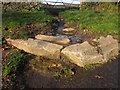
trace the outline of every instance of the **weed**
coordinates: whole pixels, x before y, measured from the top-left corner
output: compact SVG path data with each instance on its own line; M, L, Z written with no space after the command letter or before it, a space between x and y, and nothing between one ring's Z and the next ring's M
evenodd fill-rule
M22 65L25 59L25 55L21 54L20 51L15 51L13 52L11 51L8 57L9 62L5 65L4 66L3 73L2 73L4 78L6 76L9 74L17 71L20 66L21 65Z
M112 56L109 60L108 62L112 62L113 60L117 59L117 56Z
M53 73L55 74L52 76L59 77L66 77L74 75L74 72L72 68L68 68L67 67L63 68L60 72Z
M85 67L85 70L91 70L95 69L96 65L90 64L86 65L85 65L84 69Z
M22 39L26 39L30 36L30 32L26 31L24 31L20 30L22 31L12 33L10 36L11 39L18 39L18 38Z
M55 72L53 76L56 77L63 77L62 73L58 72Z

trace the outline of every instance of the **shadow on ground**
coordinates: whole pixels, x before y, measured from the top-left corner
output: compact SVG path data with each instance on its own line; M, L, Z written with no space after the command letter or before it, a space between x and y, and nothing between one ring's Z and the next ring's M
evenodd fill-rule
M24 78L23 76L17 76L19 77L23 77L21 80L25 80L24 81L26 85L25 89L26 88L118 88L118 65L120 57L120 54L119 57L117 59L100 66L95 68L94 70L90 70L86 71L85 69L75 66L74 69L75 67L75 75L72 76L67 78L58 78L54 77L44 76L39 73L33 71L33 72L26 73L28 74L26 75L25 73Z

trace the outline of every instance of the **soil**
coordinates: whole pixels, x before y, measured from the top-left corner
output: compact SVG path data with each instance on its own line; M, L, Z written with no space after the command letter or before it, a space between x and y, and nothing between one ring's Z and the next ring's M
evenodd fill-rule
M25 79L27 80L27 84L28 86L26 87L33 88L117 88L118 86L118 62L119 60L118 59L113 61L96 68L97 69L93 70L87 71L82 68L76 66L74 67L75 71L75 75L72 76L68 78L60 78L50 77L44 76L39 73L35 72L29 73L29 77L28 75Z
M8 86L4 86L4 88L15 89L13 88L19 89L36 88L118 88L118 65L120 57L120 55L117 59L107 63L99 66L92 70L86 70L75 65L73 65L74 70L75 74L71 76L65 77L56 77L52 76L49 72L46 73L40 72L30 69L26 68L22 70L24 71L19 71L19 73L15 74L13 74L6 79L3 84ZM54 69L53 71L55 71Z

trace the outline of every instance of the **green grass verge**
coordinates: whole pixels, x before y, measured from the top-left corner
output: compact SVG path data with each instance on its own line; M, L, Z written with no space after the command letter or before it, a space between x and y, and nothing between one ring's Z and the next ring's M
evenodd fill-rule
M52 20L52 16L46 14L46 12L42 10L39 11L35 10L30 10L32 11L26 10L18 10L20 11L15 10L12 10L5 12L3 10L2 19L3 36L9 36L9 35L11 36L15 33L13 32L17 32L19 31L19 37L24 38L24 36L28 36L28 34L29 34L27 30L25 31L24 29L24 31L18 30L19 28L24 26L28 24L32 24L30 23L35 24L41 26L51 22Z
M85 10L76 10L72 11L70 10L60 13L60 16L63 16L65 20L66 23L73 23L74 25L74 22L79 22L79 28L80 30L87 29L88 29L93 32L97 32L105 34L110 34L108 33L112 34L110 33L118 34L118 13L116 11L110 12L101 12L97 11L87 10L83 9Z

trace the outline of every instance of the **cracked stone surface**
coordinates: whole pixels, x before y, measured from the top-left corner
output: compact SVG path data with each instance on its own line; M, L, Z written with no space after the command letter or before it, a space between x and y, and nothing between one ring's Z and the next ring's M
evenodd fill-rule
M47 42L39 40L30 39L26 40L17 39L15 40L7 39L8 42L11 43L11 44L19 49L24 50L24 51L38 56L42 56L52 59L60 59L60 51L63 47L63 46Z
M88 64L103 63L103 59L102 55L98 53L96 48L91 45L86 41L81 44L77 44L71 45L63 49L61 53L67 58L71 61L69 62L71 62L78 65L78 66L83 67Z
M106 62L113 57L119 54L118 49L119 51L118 41L116 39L112 39L114 38L110 35L106 36L108 37L100 37L100 39L98 39L99 45L97 45L101 48L103 55L105 63Z
M83 67L88 64L102 63L106 63L107 62L111 59L119 54L118 49L119 51L118 42L115 38L114 40L113 37L109 35L106 37L99 37L101 38L97 40L93 40L99 43L97 44L99 45L95 46L91 45L86 41L81 44L75 44L67 47L62 50L62 52L63 56L69 60L71 62L78 65L78 66Z

